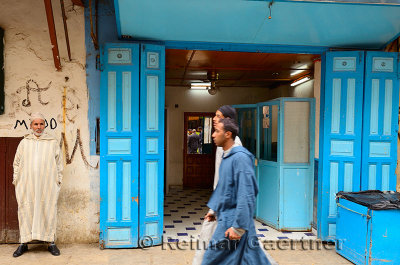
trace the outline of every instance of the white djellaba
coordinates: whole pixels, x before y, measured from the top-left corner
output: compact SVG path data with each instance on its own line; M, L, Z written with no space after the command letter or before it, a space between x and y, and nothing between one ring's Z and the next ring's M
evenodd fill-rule
M57 204L63 173L63 160L61 150L57 140L45 132L38 137L32 132L23 138L17 149L13 165L14 169L13 184L15 185L16 197L18 205L18 215L20 235L20 243L24 243L36 240L51 242L55 241L57 214ZM37 113L31 117L31 121L39 118L44 120L43 116Z

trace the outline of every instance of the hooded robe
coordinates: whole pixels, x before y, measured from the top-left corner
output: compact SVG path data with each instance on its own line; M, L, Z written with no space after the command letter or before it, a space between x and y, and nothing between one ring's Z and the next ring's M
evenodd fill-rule
M24 243L36 240L51 242L55 241L57 214L57 204L60 187L62 180L63 162L61 150L56 139L45 132L38 138L32 133L25 136L20 143L17 149L13 165L14 169L13 182L15 186L16 197L18 205L18 215L20 235L20 242Z
M208 207L214 210L218 223L217 227L213 235L208 248L204 256L202 264L207 265L211 264L220 265L227 264L231 265L240 264L256 265L266 264L270 264L262 249L260 248L254 224L253 215L255 207L256 196L258 192L254 170L254 160L253 156L248 150L241 146L234 147L227 155L223 157L219 171L219 182L208 203ZM231 227L243 229L246 230L239 241L225 239L225 231Z

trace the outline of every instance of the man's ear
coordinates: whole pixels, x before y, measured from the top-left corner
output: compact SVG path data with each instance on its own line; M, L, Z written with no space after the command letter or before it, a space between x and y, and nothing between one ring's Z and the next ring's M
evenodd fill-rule
M226 137L227 138L232 138L232 132L228 131L225 131Z

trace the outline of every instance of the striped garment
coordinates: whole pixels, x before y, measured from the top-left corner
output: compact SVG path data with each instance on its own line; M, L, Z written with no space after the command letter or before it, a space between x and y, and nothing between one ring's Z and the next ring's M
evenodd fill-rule
M38 138L32 133L25 136L18 146L13 165L14 169L13 184L15 185L16 197L18 204L18 213L20 236L20 242L24 243L36 240L51 242L55 241L56 224L57 216L57 203L60 187L62 180L63 164L63 160L60 148L56 139L45 133Z

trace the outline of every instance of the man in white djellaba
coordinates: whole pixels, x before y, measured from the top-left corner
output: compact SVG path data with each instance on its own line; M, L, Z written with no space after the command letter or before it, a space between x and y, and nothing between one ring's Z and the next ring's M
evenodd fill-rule
M45 128L45 119L41 113L32 113L30 120L31 133L24 136L17 149L13 165L14 171L13 178L18 206L18 214L20 237L20 244L17 249L13 254L14 257L18 257L28 250L27 242L38 241L48 243L48 250L52 255L56 256L60 255L60 251L54 243L55 239L57 215L57 203L63 175L63 160L61 150L57 140L52 136L44 132Z

